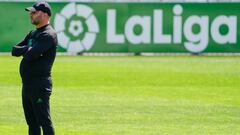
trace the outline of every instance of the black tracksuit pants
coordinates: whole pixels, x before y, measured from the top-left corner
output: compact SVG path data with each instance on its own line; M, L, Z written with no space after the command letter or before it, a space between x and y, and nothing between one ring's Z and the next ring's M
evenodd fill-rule
M41 127L44 135L54 135L54 130L50 115L50 110L49 101L52 87L50 86L45 86L41 84L28 85L24 84L23 83L22 92L22 101L25 117L29 128L28 133L29 131L29 135L41 135Z

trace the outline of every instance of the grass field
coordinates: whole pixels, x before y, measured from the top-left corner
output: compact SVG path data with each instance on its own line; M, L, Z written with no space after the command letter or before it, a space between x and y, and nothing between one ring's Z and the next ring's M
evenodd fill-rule
M56 131L56 135L240 135L240 57L216 57L176 56L144 57L140 56L134 57L86 57L58 56L55 63L53 70L54 89L51 98L51 111ZM21 103L21 84L18 69L21 58L16 58L8 56L0 56L0 135L27 135L27 127L24 118Z

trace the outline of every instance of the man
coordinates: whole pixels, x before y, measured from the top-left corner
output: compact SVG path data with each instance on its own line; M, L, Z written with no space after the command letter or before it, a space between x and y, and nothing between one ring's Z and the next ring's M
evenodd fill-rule
M29 128L29 135L41 135L41 127L44 135L54 135L54 130L50 115L50 109L49 102L52 89L51 71L52 67L56 54L57 38L56 34L53 29L49 24L49 20L51 15L51 8L48 3L44 2L37 2L31 7L24 9L29 12L32 24L36 26L36 29L31 31L20 43L13 47L12 52L12 56L23 56L20 66L20 73L22 80L22 100L25 117Z

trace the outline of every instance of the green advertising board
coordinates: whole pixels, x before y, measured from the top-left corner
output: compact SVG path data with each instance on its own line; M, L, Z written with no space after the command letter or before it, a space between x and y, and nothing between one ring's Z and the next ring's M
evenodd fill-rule
M148 52L197 53L207 52L220 53L240 53L240 45L239 41L240 33L239 21L240 13L240 3L183 3L179 4L175 3L68 3L60 2L58 3L51 3L53 14L51 18L51 23L58 35L59 45L59 51L68 52L137 52ZM3 2L0 5L0 52L10 52L13 45L20 41L31 30L35 27L31 25L28 13L24 11L24 8L32 5L34 3L22 2L15 3Z

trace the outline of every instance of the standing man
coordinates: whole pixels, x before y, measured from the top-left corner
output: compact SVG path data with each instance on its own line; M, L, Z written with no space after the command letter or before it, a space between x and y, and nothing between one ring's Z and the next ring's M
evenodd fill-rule
M41 135L41 127L44 135L54 135L54 130L52 122L50 115L50 107L49 102L52 89L51 71L54 60L56 55L57 41L57 36L53 28L49 25L49 21L51 14L51 8L48 3L44 2L37 2L31 7L24 9L29 12L32 24L36 26L36 29L31 31L20 43L13 47L12 52L12 56L23 56L20 66L20 73L22 80L22 100L25 117L29 128L29 135Z

